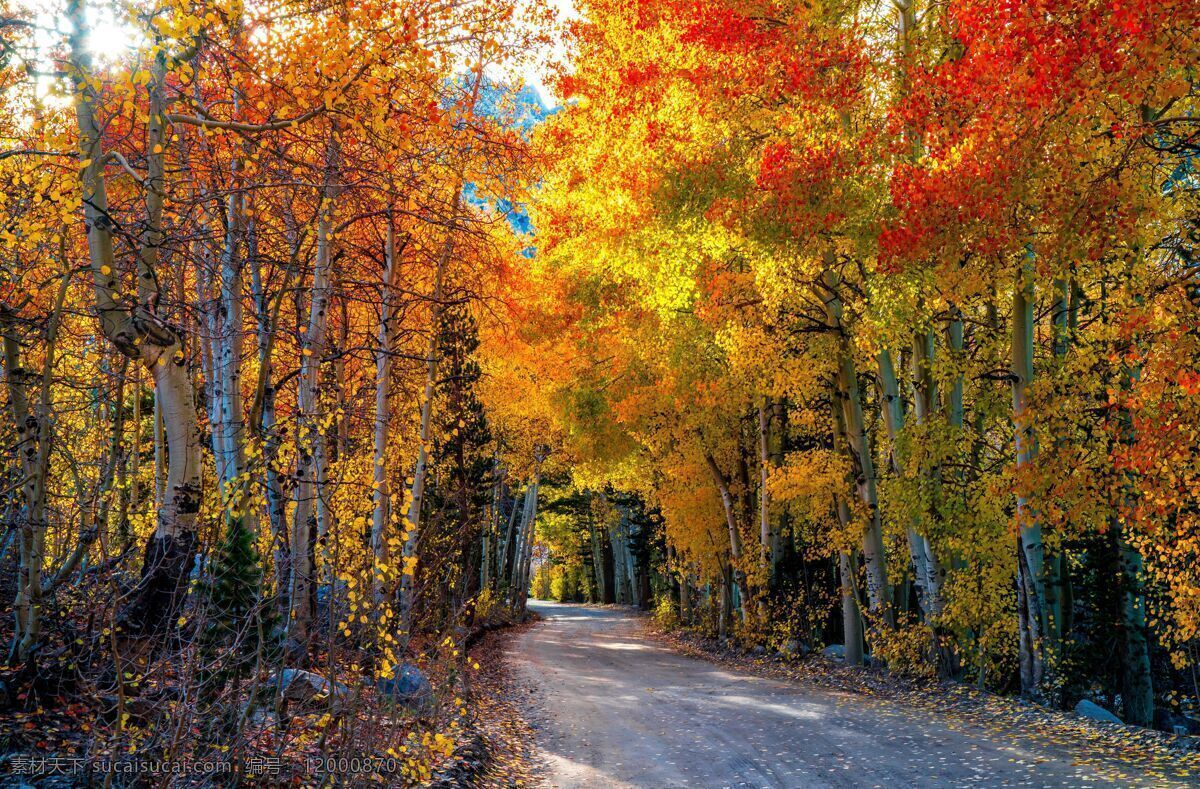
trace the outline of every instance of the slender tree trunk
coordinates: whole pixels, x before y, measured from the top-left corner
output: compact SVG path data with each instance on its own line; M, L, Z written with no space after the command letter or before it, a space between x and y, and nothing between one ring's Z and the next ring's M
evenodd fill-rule
M495 543L499 536L499 526L502 489L502 481L499 471L499 459L494 454L492 464L493 488L491 501L487 516L487 521L482 531L481 544L480 582L482 591L492 589L492 569L495 561L493 557L496 547Z
M850 339L843 322L842 306L839 293L840 279L831 269L826 269L823 278L824 291L822 297L829 327L836 333L838 341L837 402L842 411L846 433L846 445L853 465L857 491L861 503L867 511L867 524L862 537L862 548L867 570L867 583L871 614L888 627L893 627L895 621L889 594L885 547L883 541L881 515L878 504L875 473L869 438L863 417L862 403Z
M625 547L624 538L619 527L611 537L613 551L615 593L615 600L617 604L627 604L629 601L626 595L628 587L626 576Z
M730 571L732 584L740 588L744 586L744 575L739 568L742 557L742 545L737 515L734 500L729 487L728 479L720 469L711 453L705 450L705 459L715 484L720 495L726 520L730 543L731 567ZM742 612L744 624L746 617L745 606Z
M593 561L593 568L597 592L597 602L605 602L608 597L605 580L604 554L599 533L594 522L594 518L589 516L588 522Z
M221 386L218 410L223 441L223 452L219 459L219 471L224 481L229 515L253 535L258 535L258 508L250 500L251 491L245 452L247 435L242 386L242 369L244 318L242 296L245 261L239 252L245 230L244 199L243 194L235 193L228 198L227 213L227 236L222 257L220 298L223 317L219 351L214 361L220 372L219 379Z
M332 295L330 272L332 222L337 190L335 184L340 156L335 136L327 148L327 174L317 218L317 236L309 317L297 387L297 403L299 412L295 504L290 551L290 614L287 649L289 657L301 664L307 663L309 636L315 605L315 540L318 530L316 508L323 476L324 439L320 431L319 371L325 351L325 338Z
M840 589L844 637L844 660L847 665L863 665L863 628L855 589L854 560L851 551L840 551L839 556ZM845 505L839 496L838 511L845 510Z
M278 602L282 620L286 622L290 616L290 539L286 517L287 502L278 468L281 438L276 428L276 403L277 383L274 376L273 347L285 288L281 288L273 300L268 300L260 270L261 263L257 254L256 234L252 223L247 236L247 259L250 265L252 290L257 306L257 351L259 367L253 405L250 410L250 425L263 441L262 475L267 519L271 531ZM292 257L285 275L285 285L290 284L294 276L299 245L297 239L292 239Z
M1017 511L1022 559L1019 565L1019 584L1024 596L1024 604L1020 609L1026 620L1021 623L1021 666L1022 692L1030 697L1040 695L1044 672L1044 637L1046 633L1043 578L1043 550L1041 524L1030 502L1022 491L1017 496ZM1015 427L1015 449L1018 474L1027 475L1036 457L1037 449L1027 408L1027 387L1033 382L1033 334L1034 330L1032 264L1031 259L1022 269L1013 292L1012 372L1013 412Z
M624 552L626 563L626 575L629 585L629 597L631 604L638 607L642 607L641 591L638 579L636 560L632 548L631 524L625 520L623 527Z
M146 228L137 264L137 305L131 312L120 300L103 168L106 160L97 113L98 94L92 82L93 69L86 43L88 28L82 0L69 0L67 14L72 30L69 45L82 166L80 175L94 297L104 335L121 353L144 364L152 375L166 433L168 468L156 531L147 544L141 578L119 620L125 634L155 632L173 624L190 566L194 563L195 527L201 499L201 451L193 390L179 334L158 315L158 281L156 267L161 246L164 193L164 102L162 94L166 68L166 49L161 49L152 61L148 89L150 98L147 129Z
M529 547L529 542L532 537L530 515L531 504L534 491L534 482L532 478L527 486L521 506L520 517L516 534L516 543L513 549L513 555L511 560L509 585L507 601L510 606L519 609L521 599L525 556Z
M1144 586L1143 556L1130 544L1120 523L1111 526L1118 548L1121 572L1121 607L1122 647L1121 652L1122 674L1122 697L1126 723L1147 727L1153 726L1154 700Z
M159 508L164 500L165 492L166 468L166 447L165 428L162 417L161 408L161 401L152 390L153 403L152 416L153 423L152 430L154 469L155 509Z
M519 518L522 510L514 494L512 501L509 518L500 559L500 578L501 586L506 595L512 586L513 578L513 568L515 564L514 551L515 541L518 537Z
M540 466L535 471L527 498L527 504L524 516L526 521L525 534L522 551L523 555L520 574L520 584L517 589L518 598L518 610L524 611L529 591L533 545L536 534L535 530L540 480Z
M6 306L0 308L0 328L3 338L5 380L17 443L18 465L23 479L20 487L23 502L18 528L19 568L14 610L15 623L11 658L24 662L33 654L40 642L43 584L41 575L45 559L47 481L50 463L51 433L49 429L51 387L58 333L67 290L71 277L69 272L63 275L47 326L44 358L38 398L31 408L26 382L32 375L23 368L13 315Z
M769 401L758 407L758 441L760 476L759 485L760 548L762 561L767 577L768 587L774 583L778 558L775 548L777 541L774 531L774 525L770 518L769 509L768 479L771 471L771 464L767 410L770 406Z
M774 428L771 432L771 445L769 454L773 468L778 469L784 466L788 433L787 400L781 397L775 400L772 407ZM774 563L777 570L780 562L784 560L784 536L788 527L788 512L786 508L780 508L776 524L772 529L773 542L771 548Z
M129 480L128 512L136 513L140 506L140 463L142 447L143 407L143 389L140 368L135 368L133 377L132 444L130 455L128 476Z
M924 574L922 584L927 595L926 607L927 619L932 622L940 614L942 605L941 592L944 569L934 551L930 531L937 520L940 497L940 463L934 459L927 468L921 470L921 478L927 494L922 497L930 502L924 531L917 543L922 553L922 561L919 568ZM917 424L927 429L932 427L933 416L937 408L938 397L933 372L935 337L931 330L922 330L913 335L912 375L914 390L914 414Z
M864 633L856 573L856 559L852 550L844 549L839 551L838 567L844 634L844 655L847 665L861 665L863 661ZM835 397L832 407L834 427L833 442L836 451L845 452L847 443L844 408L839 407ZM844 494L835 494L833 502L839 525L843 532L850 533L853 518L849 504Z
M398 264L393 217L388 213L384 253L385 267L381 289L381 306L376 357L375 396L375 414L373 436L373 515L370 541L375 562L381 569L389 563L388 529L391 513L390 492L387 469L388 436L390 424L390 397L392 338L392 326L394 306L394 292L399 265ZM376 602L382 602L383 592L380 573L373 573Z
M877 353L877 367L882 388L883 414L891 448L889 455L893 473L899 477L904 475L903 461L899 451L899 439L905 423L904 408L893 358L889 350L885 348ZM918 530L919 519L915 518L906 528L907 541L921 608L927 620L932 616L931 597L927 581L929 575L923 537Z
M732 583L731 578L732 572L729 566L723 568L720 580L719 597L718 628L719 641L723 642L728 641L732 615L732 598L731 589Z
M1130 539L1131 521L1119 516L1110 523L1110 530L1117 547L1121 577L1120 617L1121 633L1122 698L1126 723L1148 727L1153 725L1154 699L1149 634L1147 622L1143 558ZM1116 410L1117 443L1129 447L1136 439L1135 426L1128 407L1123 404ZM1141 372L1138 366L1123 361L1120 371L1120 387L1124 398L1130 397ZM1140 487L1133 471L1127 470L1120 487L1123 495L1118 507L1125 510L1139 494ZM1140 350L1136 335L1121 356L1127 359ZM1131 293L1132 301L1140 306L1143 301L1140 293ZM1127 272L1127 281L1133 280L1131 273Z

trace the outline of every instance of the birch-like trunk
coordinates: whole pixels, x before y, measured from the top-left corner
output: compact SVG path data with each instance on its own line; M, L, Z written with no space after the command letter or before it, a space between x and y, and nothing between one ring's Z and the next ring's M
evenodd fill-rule
M104 335L121 353L144 364L151 372L164 425L167 448L167 472L156 530L146 546L141 578L120 618L123 632L130 634L154 632L174 623L194 554L196 521L201 499L201 453L194 395L180 336L158 313L158 259L161 246L165 179L164 150L166 137L163 89L166 77L166 50L160 48L150 67L145 189L146 222L137 265L137 304L132 310L121 304L113 246L113 224L108 211L101 126L97 117L99 96L92 82L93 72L86 39L89 30L82 0L70 0L66 12L72 28L69 40L74 99L80 148L82 198L95 303Z
M217 465L216 481L218 486L218 499L225 503L226 479L223 466L225 453L224 426L220 413L221 392L223 388L221 381L221 369L218 363L223 327L219 306L219 299L215 300L211 297L213 286L208 251L199 239L194 239L191 246L193 258L196 262L195 287L201 338L199 344L202 373L207 386L198 390L197 394L203 395L208 420L210 447Z
M941 587L944 576L944 569L935 553L929 531L937 516L937 503L940 497L940 465L935 462L922 471L922 480L931 503L924 531L917 543L922 555L921 570L924 574L923 583L927 596L926 605L927 620L931 622L940 614L942 607ZM914 415L918 426L930 428L937 405L937 390L933 372L935 337L931 330L924 330L913 333L912 376L914 391Z
M882 389L882 404L884 420L891 446L889 457L893 473L899 477L905 472L899 449L899 437L904 428L905 420L904 408L893 359L889 349L880 349L877 355L877 367ZM924 540L918 529L915 520L906 527L907 542L920 604L927 621L932 616L931 597L927 580L929 575Z
M494 454L492 466L493 486L491 503L488 512L487 522L483 530L482 536L480 569L481 573L480 582L481 591L490 590L492 586L493 569L495 561L494 556L499 538L502 497L502 477L498 458Z
M741 596L744 600L744 575L739 568L742 557L742 543L734 499L730 490L728 479L719 467L711 453L705 450L705 459L714 483L720 495L725 516L729 539L731 562L731 577L733 585L738 587ZM746 620L747 614L744 605L742 611L743 624Z
M614 572L615 600L617 604L628 604L626 593L628 587L625 575L626 571L626 565L624 555L624 543L623 536L618 528L611 536L611 543L613 552Z
M604 568L604 553L599 531L596 527L593 516L589 514L588 523L593 562L593 569L597 598L596 603L603 603L607 598L607 593Z
M236 192L227 199L226 219L227 233L221 261L220 296L222 322L219 346L214 355L214 365L219 371L220 390L217 409L221 427L222 453L218 457L218 471L223 481L228 511L232 519L239 519L250 534L258 535L258 509L250 503L250 481L247 472L245 447L247 435L242 391L243 317L242 291L243 287L244 256L240 254L245 229L244 196Z
M519 519L522 508L519 504L514 491L511 502L509 517L499 558L498 580L502 591L507 595L512 585L513 576L512 571L515 561L513 557L514 553L515 542L518 538Z
M16 450L22 481L21 486L22 506L18 525L19 565L14 610L15 623L10 659L23 662L33 654L40 642L43 583L41 575L45 559L47 481L50 463L51 433L49 429L51 410L50 396L58 333L71 273L63 275L48 322L43 365L37 401L31 406L25 379L37 380L23 367L14 316L6 307L0 307L0 328L3 338L5 380L17 443ZM89 541L81 533L80 545Z
M336 141L329 145L326 186L322 191L317 221L317 233L310 312L297 388L297 403L299 412L295 504L290 545L290 614L287 649L292 658L302 664L306 661L310 630L315 604L315 545L318 528L317 511L320 485L323 481L324 438L320 433L319 371L325 350L325 338L332 295L330 266L332 221L337 190L333 183L337 176L339 153Z
M771 470L771 463L767 409L771 405L767 402L758 407L759 500L758 504L761 560L766 573L768 587L772 584L775 578L778 558L776 548L777 540L769 512L768 480Z
M399 270L393 218L389 213L387 220L384 254L385 261L381 293L380 317L377 331L378 345L376 350L375 407L373 439L373 510L371 534L371 546L375 562L379 567L387 566L389 559L388 536L387 531L391 516L390 490L386 465L391 411L390 404L391 362L393 339L392 329L396 279ZM374 573L373 577L375 600L381 603L383 594L379 573Z
M852 550L844 549L839 551L838 569L844 634L844 657L847 665L861 665L863 661L864 637L861 607L857 581L856 558ZM835 452L847 452L847 441L844 409L839 407L835 397L831 408L834 423L833 440ZM833 500L834 509L842 532L849 532L852 524L852 514L845 494L835 494Z
M839 556L839 582L844 635L844 660L847 665L863 665L863 627L855 589L854 558L850 551L840 551ZM844 500L838 496L839 515L844 511L848 514Z
M522 543L522 558L519 567L519 574L518 585L515 591L518 610L525 610L529 589L533 544L536 534L535 530L540 480L540 467L535 469L526 501L526 506L523 515L525 521L524 536Z
M1036 512L1022 491L1017 495L1017 515L1022 556L1018 566L1018 583L1024 599L1019 611L1023 619L1020 623L1020 660L1022 693L1031 696L1039 696L1044 673L1044 637L1046 632L1043 577L1043 559L1042 528ZM1014 436L1017 470L1019 475L1028 474L1036 457L1037 449L1027 408L1027 389L1033 380L1034 288L1032 278L1032 261L1028 260L1019 273L1013 292L1012 342L1011 347Z
M257 352L259 367L253 405L250 410L250 426L261 437L263 444L263 481L265 492L265 507L272 538L274 566L280 610L284 622L290 617L290 537L286 517L287 501L277 464L282 439L276 427L276 408L277 384L274 373L273 349L283 298L295 275L299 250L299 235L288 221L292 252L283 286L271 301L267 297L256 252L256 235L252 224L247 235L248 260L250 264L252 293L257 305Z
M631 544L632 540L631 526L628 520L624 520L623 527L624 552L626 564L626 575L629 586L629 599L631 604L640 607L642 603L637 573L636 559L633 553Z
M880 510L878 504L875 473L869 438L863 417L863 411L850 337L843 323L843 310L839 292L841 279L830 268L824 272L822 299L829 328L837 335L837 394L835 401L842 412L846 436L845 444L854 468L855 484L860 502L867 512L867 522L862 537L862 549L867 571L867 583L871 614L887 626L894 626L894 614L891 606Z

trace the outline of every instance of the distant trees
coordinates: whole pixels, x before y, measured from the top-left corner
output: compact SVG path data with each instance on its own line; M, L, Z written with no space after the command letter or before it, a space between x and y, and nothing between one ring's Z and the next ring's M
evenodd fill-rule
M964 1L947 4L896 3L888 9L842 4L726 2L626 4L594 0L577 31L577 67L559 86L579 101L551 120L538 140L553 162L535 212L548 304L539 373L559 389L552 408L589 478L636 492L662 511L680 611L696 616L685 590L701 588L714 632L750 640L843 639L853 663L860 630L870 651L899 669L960 675L1063 705L1091 694L1147 726L1168 689L1197 691L1182 669L1193 664L1193 542L1186 531L1193 498L1143 452L1163 452L1187 473L1200 455L1180 442L1195 389L1189 373L1164 361L1177 350L1194 366L1196 169L1194 7L1186 3L1116 8L1066 0L1019 7Z

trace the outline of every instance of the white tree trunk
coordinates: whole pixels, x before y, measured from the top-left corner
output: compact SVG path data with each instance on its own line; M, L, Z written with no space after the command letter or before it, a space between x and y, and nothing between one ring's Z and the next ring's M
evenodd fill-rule
M767 408L769 404L765 403L758 408L758 439L760 475L759 484L760 547L762 562L766 572L768 585L774 577L778 559L774 547L777 542L769 512L768 480L771 469Z
M855 589L854 564L852 554L848 551L840 551L839 558L840 589L844 635L844 660L847 665L861 665L863 661L863 628ZM839 510L845 510L845 504L839 501Z
M239 251L245 224L242 194L233 194L227 200L227 234L222 258L220 299L223 315L219 346L213 364L219 370L220 392L218 405L223 451L218 459L219 473L224 483L230 513L233 518L242 520L243 526L254 536L258 531L258 509L248 500L250 493L245 454L246 428L242 388L243 316L242 294L244 261Z
M381 293L381 305L376 356L373 479L373 511L371 535L371 544L375 562L382 567L386 565L389 559L387 532L391 514L390 490L386 465L390 416L390 398L392 331L395 281L399 267L397 259L393 217L388 215L385 240L385 265ZM382 601L383 592L378 574L373 574L376 601Z
M319 430L319 372L325 349L325 337L332 294L329 269L333 209L336 190L328 181L323 192L317 223L317 245L314 265L310 312L298 382L297 399L299 414L299 428L297 434L297 480L290 552L290 619L288 633L288 650L292 658L303 663L307 654L315 597L315 539L318 526L315 512L323 478L324 439ZM336 178L338 154L335 142L330 144L329 179Z
M137 264L137 305L131 310L121 304L103 170L106 158L97 116L98 93L91 82L93 71L86 41L88 26L82 0L70 0L66 12L72 28L69 41L77 125L82 163L80 175L94 297L104 335L121 353L146 365L151 373L164 424L168 455L168 471L155 534L147 544L141 579L120 619L124 634L155 631L174 623L174 614L183 596L185 580L194 558L195 529L201 495L201 452L193 389L179 334L157 314L158 280L156 269L161 240L164 193L163 143L165 136L162 92L165 79L165 52L158 53L151 66L146 185L146 228Z
M519 519L522 509L518 504L514 491L508 522L498 559L498 580L502 590L506 592L512 587L513 577L514 555L515 542L518 538Z
M706 450L705 455L706 462L721 498L724 513L730 542L730 553L733 570L733 584L739 588L741 598L745 599L744 586L744 576L738 568L742 557L742 545L739 526L734 501L729 486L728 480L717 464L711 453ZM742 605L742 612L743 624L747 619L746 606Z
M1044 552L1040 522L1036 512L1024 495L1017 495L1017 512L1022 560L1019 564L1018 582L1024 594L1024 605L1019 609L1024 619L1021 623L1021 668L1022 692L1034 697L1039 694L1044 672L1045 598L1042 580ZM1033 381L1033 334L1034 330L1032 264L1030 259L1019 273L1013 292L1012 385L1015 452L1018 474L1027 473L1036 456L1037 448L1027 412L1027 388Z
M846 434L846 443L854 468L856 489L861 503L867 513L867 523L862 536L862 550L867 569L867 582L871 613L888 626L894 625L894 616L890 602L885 550L883 541L881 515L878 504L875 473L869 438L863 418L863 412L852 348L846 328L843 324L842 306L839 293L840 279L830 268L824 274L825 291L822 296L829 328L837 334L838 342L837 394L838 406L842 411Z
M31 408L25 382L29 372L23 369L13 316L5 306L0 307L0 325L3 329L4 369L17 445L18 462L23 479L21 488L23 503L17 538L19 545L19 567L14 612L15 621L12 657L19 661L27 660L39 644L43 585L41 574L45 563L46 509L47 481L50 463L51 433L49 429L51 385L59 327L71 274L63 276L47 326L40 393L36 404ZM79 545L84 546L88 541L82 533Z
M913 337L912 376L914 391L914 415L917 424L924 427L930 426L936 409L937 397L936 383L933 376L934 336L930 330L915 332ZM924 603L927 619L932 620L940 614L942 605L941 596L942 569L933 549L928 530L932 523L927 522L918 544L923 554L920 568L923 574L922 583L927 598ZM941 468L935 466L923 472L923 484L928 487L930 501L937 502ZM931 518L936 516L936 512L931 511Z
M877 366L882 388L883 399L882 408L891 447L889 455L893 472L898 476L903 475L903 463L898 450L899 435L904 429L905 416L895 366L889 349L881 349L877 355ZM919 522L915 519L906 529L907 543L922 610L928 620L931 611L929 588L927 583L928 573L926 552L924 548L924 539L915 525Z
M527 498L524 516L526 524L524 529L525 535L522 548L522 561L520 567L520 581L517 589L518 609L524 610L529 591L531 566L534 540L536 535L536 519L540 480L540 469L535 469L533 478Z

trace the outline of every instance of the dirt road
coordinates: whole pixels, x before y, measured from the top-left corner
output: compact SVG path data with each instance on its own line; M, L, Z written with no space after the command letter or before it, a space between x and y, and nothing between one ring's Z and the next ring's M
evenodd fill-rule
M510 658L525 680L541 689L533 717L549 783L556 787L856 787L1164 785L1160 781L1127 772L1119 779L1109 765L1076 763L1084 756L1067 745L1040 745L897 702L732 672L710 662L678 654L644 634L635 614L619 610L531 601L530 605L546 619L518 639Z

